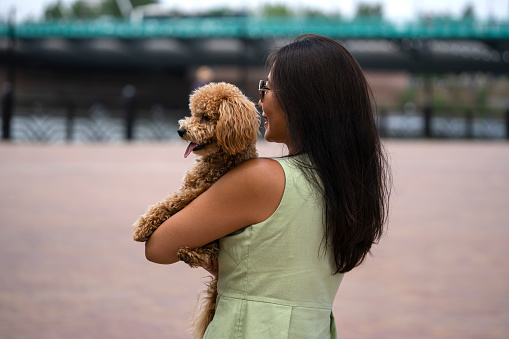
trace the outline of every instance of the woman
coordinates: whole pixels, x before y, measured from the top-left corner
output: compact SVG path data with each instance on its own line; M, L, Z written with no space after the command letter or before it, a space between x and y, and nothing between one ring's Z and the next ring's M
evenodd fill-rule
M279 159L255 159L244 163L228 173L208 190L157 229L146 244L146 256L151 261L166 264L178 261L175 252L182 246L197 247L220 238L220 252L218 260L218 297L215 315L204 336L210 338L337 338L332 304L344 274L363 262L372 245L380 239L387 213L389 192L388 168L374 121L372 97L361 68L347 50L334 40L319 35L302 35L290 44L274 52L269 58L270 72L267 81L260 81L260 106L263 110L266 141L286 144L290 156Z

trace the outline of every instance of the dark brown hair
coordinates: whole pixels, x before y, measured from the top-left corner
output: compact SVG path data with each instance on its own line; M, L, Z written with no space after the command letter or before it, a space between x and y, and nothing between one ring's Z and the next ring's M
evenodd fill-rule
M384 225L387 218L391 182L389 168L374 120L375 107L372 94L360 66L349 52L339 42L323 36L308 34L298 37L291 43L269 54L268 63L271 71L270 82L275 96L286 115L291 149L299 153L307 153L312 160L310 165L298 157L294 157L307 178L319 191L324 199L325 211L325 229L323 249L333 251L336 273L344 273L361 264L370 251L372 244L377 243L384 232Z

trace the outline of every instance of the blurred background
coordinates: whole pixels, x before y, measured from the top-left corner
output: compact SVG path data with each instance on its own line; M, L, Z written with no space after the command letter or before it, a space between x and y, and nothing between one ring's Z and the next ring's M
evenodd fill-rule
M291 1L257 1L248 4L240 1L98 0L21 1L3 0L0 6L0 80L2 86L2 138L16 141L71 142L139 140L164 140L176 138L175 121L186 113L189 92L198 84L210 81L226 81L236 84L250 97L257 101L257 80L266 78L265 57L270 50L286 43L298 34L313 32L337 39L349 49L365 71L378 103L378 122L381 134L388 137L403 138L425 137L501 139L508 138L509 121L509 5L507 0L401 2L396 0L333 2Z
M188 97L195 88L213 80L235 83L252 99L258 102L257 81L266 78L265 55L301 33L319 33L338 40L353 54L364 70L377 102L377 124L391 163L394 183L388 232L364 264L346 275L333 306L340 338L509 338L509 330L509 132L509 0L425 0L275 1L65 0L0 0L0 120L2 141L0 145L0 338L188 338L189 316L207 274L180 263L166 267L146 262L142 244L131 241L131 225L147 207L180 187L182 177L194 159L183 159L185 147L176 134L178 120L188 114ZM282 156L286 150L260 140L257 146L262 156Z

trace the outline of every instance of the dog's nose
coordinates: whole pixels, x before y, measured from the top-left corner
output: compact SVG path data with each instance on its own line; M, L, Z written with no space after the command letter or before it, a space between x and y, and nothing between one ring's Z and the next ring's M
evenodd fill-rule
M186 133L186 129L184 128L179 128L177 131L180 137L183 137Z

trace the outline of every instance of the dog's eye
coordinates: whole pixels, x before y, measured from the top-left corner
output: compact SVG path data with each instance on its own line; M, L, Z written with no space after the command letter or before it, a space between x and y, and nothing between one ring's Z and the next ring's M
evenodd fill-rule
M210 121L210 117L205 115L202 116L200 121L203 123L208 122Z

